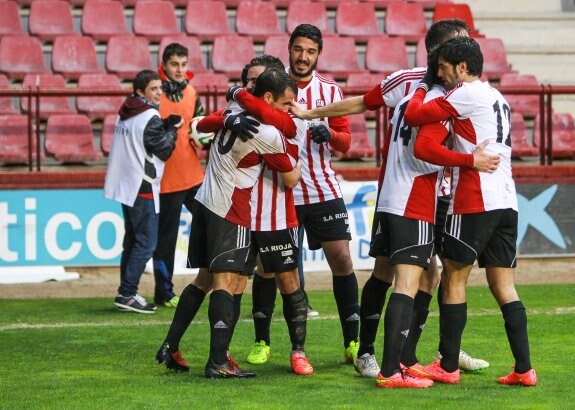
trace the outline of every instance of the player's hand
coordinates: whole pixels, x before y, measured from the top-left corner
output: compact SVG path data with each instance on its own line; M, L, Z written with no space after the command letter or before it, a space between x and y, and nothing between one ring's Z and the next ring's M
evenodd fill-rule
M229 88L226 94L226 101L234 101L236 100L236 96L238 92L244 89L243 87L239 86L233 86Z
M255 128L261 124L257 121L246 117L247 113L243 112L235 115L228 115L224 121L224 127L229 130L235 133L241 140L245 142L249 139L253 138L254 134L258 134L258 130L259 129Z
M310 127L310 133L312 141L318 144L326 143L330 140L332 136L330 130L323 124L319 124L321 125L317 125Z
M424 88L427 92L435 84L437 80L438 64L438 55L437 51L433 51L429 53L427 61L427 70L424 76L419 85L419 88Z
M297 102L291 100L290 104L289 111L295 116L300 119L307 120L313 119L311 117L307 115L309 112L309 110L303 110Z
M477 146L473 153L474 161L473 168L481 172L492 173L496 171L499 165L500 160L500 156L497 154L493 155L486 152L485 149L489 143L489 141L485 141Z

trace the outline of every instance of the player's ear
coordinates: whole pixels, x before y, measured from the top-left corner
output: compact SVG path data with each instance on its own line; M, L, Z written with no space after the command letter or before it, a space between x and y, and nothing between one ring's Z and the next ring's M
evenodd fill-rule
M266 103L271 104L274 100L273 96L271 92L265 92L263 96L263 99Z

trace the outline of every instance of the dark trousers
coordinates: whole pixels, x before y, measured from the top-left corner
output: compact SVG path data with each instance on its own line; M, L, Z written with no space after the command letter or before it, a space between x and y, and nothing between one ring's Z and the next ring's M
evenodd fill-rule
M198 185L187 190L170 193L160 194L160 211L158 227L158 239L156 248L153 255L154 263L155 290L154 299L156 303L161 303L169 300L174 297L172 277L173 277L175 252L180 224L181 209L183 205L191 212L193 200L200 186Z
M153 200L140 197L137 197L133 207L122 205L122 210L124 218L125 232L123 243L123 248L120 267L121 281L118 291L122 296L132 296L137 294L139 282L145 268L147 261L151 258L157 243L158 219L158 214L156 214Z

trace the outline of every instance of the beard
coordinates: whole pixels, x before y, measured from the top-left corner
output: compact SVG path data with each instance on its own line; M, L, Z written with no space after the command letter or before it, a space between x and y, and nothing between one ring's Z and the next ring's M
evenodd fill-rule
M301 72L297 70L295 62L293 62L290 58L290 73L293 77L302 78L308 77L315 69L317 65L318 60L317 60L311 65L307 71Z

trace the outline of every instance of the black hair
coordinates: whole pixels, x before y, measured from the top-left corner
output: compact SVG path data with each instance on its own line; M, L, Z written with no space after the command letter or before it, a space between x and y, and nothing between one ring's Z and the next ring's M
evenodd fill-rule
M275 100L281 97L288 88L292 90L296 96L298 92L297 85L294 79L289 76L285 71L272 68L267 68L256 80L254 92L254 96L258 97L262 97L266 92L270 92Z
M439 20L431 25L426 34L425 39L425 46L428 53L442 44L454 36L469 32L469 28L466 22L460 19L450 18Z
M162 57L162 61L165 65L168 61L172 56L184 57L188 57L189 53L187 47L184 46L178 43L171 43L163 49Z
M309 39L313 41L318 44L318 52L321 52L323 47L323 40L321 31L316 26L309 24L300 24L295 28L290 37L289 42L289 47L290 49L296 38L300 37L304 37Z
M483 65L483 56L479 45L472 37L455 37L442 44L438 50L438 56L454 66L458 65L462 62L466 62L467 66L467 70L470 75L479 77L482 75Z
M146 69L141 71L137 73L133 81L133 91L135 94L137 90L144 91L150 82L154 80L160 80L159 74L155 71L150 70Z
M247 75L250 68L256 66L262 66L266 68L272 68L280 70L284 70L285 66L279 58L270 55L264 54L265 55L258 56L254 58L247 64L244 67L241 74L241 82L244 87L247 85L248 81Z

